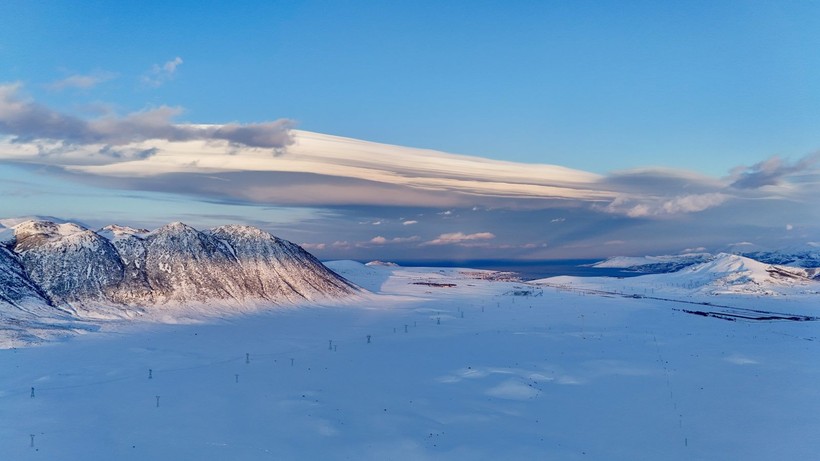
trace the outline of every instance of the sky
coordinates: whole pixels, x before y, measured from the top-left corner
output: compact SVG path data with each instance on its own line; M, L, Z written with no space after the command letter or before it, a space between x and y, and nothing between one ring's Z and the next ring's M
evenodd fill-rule
M113 2L8 1L0 9L0 216L50 215L99 227L112 222L150 228L178 219L201 228L233 222L251 223L304 246L321 258L428 260L592 258L621 255L817 246L820 241L820 208L813 201L820 189L820 32L820 4L813 2L528 2L352 2Z

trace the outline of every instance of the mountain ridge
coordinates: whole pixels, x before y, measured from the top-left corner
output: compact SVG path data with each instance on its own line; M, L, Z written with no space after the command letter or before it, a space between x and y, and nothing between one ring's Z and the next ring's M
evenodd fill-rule
M111 224L95 231L75 223L40 220L26 220L5 228L0 248L0 309L5 304L5 312L23 303L39 305L41 312L46 307L92 317L97 315L130 317L134 313L212 303L243 307L264 304L280 305L348 297L362 290L327 268L301 247L256 228L248 226L229 225L201 231L180 222L173 222L152 231Z

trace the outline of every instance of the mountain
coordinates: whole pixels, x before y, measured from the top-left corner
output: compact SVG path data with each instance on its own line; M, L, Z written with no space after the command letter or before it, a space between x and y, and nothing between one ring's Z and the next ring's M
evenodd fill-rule
M687 254L674 255L631 257L620 256L611 258L591 265L591 267L600 268L614 268L643 273L663 273L674 272L690 266L712 260L714 256L708 253L685 253Z
M28 276L48 297L54 305L86 304L109 301L122 279L123 265L117 251L109 241L92 231L73 223L58 224L50 221L27 221L15 226L15 243L13 249L18 256Z
M820 267L820 248L814 247L809 247L805 248L799 248L783 249L775 251L758 251L741 253L742 255L765 263L783 265L806 268L816 268Z
M662 293L678 296L735 294L742 295L813 295L820 294L820 268L803 268L769 264L739 255L720 253L698 263L692 264L673 272L650 274L626 278L601 278L555 277L534 282L552 285L569 286L629 294L658 296ZM624 258L613 262L634 262L635 258Z
M591 265L591 267L602 268L615 268L646 274L675 272L687 267L713 260L718 256L708 253L685 253L687 254L657 256L627 257L621 256L609 258ZM812 247L804 248L785 248L777 250L765 250L737 253L731 253L766 264L808 269L820 268L820 248Z
M328 269L301 247L249 226L227 226L201 231L179 222L171 223L153 231L113 225L105 227L96 232L74 223L57 223L52 221L28 220L4 230L0 251L0 301L16 305L23 299L37 300L40 304L73 312L82 317L124 317L177 307L207 306L208 311L341 298L357 293L360 289Z
M717 255L712 260L686 268L674 274L670 274L670 280L686 281L693 287L713 293L723 292L772 294L794 287L818 285L812 278L814 272L799 268L768 264L742 256L722 253Z

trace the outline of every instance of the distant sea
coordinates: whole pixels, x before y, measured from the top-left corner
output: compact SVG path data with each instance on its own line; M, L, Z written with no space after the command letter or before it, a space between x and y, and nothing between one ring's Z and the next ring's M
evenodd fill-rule
M392 261L402 266L411 267L458 267L504 271L517 273L524 281L563 275L585 277L631 277L643 274L617 269L588 267L601 259L573 259L571 260L523 261L513 260L477 260L455 261Z

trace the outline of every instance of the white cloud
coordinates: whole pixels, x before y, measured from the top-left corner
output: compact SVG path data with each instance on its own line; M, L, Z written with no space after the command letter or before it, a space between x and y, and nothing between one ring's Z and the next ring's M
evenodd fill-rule
M786 230L789 231L793 230L794 228L795 227L791 224L786 224Z
M493 239L497 236L489 232L483 232L470 234L466 234L462 232L456 232L454 233L447 233L439 235L436 239L423 243L423 245L442 245L463 244L467 242L487 240Z
M597 209L615 214L619 214L634 218L665 216L700 212L720 205L728 200L729 196L723 193L715 192L714 193L694 194L684 195L671 198L655 197L617 197L606 206Z
M727 195L720 193L708 193L689 195L674 198L663 203L661 207L662 211L667 214L689 213L698 212L723 204L728 199Z
M85 74L74 74L54 82L46 86L51 90L58 91L71 88L82 89L88 89L115 78L116 74L109 72L95 72L97 73Z
M420 236L402 237L397 237L390 239L386 238L382 236L376 236L369 241L369 243L377 245L394 244L402 243L415 242L420 240Z
M141 79L144 85L152 87L158 87L171 80L175 77L178 68L184 61L178 56L173 59L168 61L161 65L154 64L150 71L145 74Z
M416 220L406 220L408 221L404 221L402 224L406 226L407 225L411 225L416 224L419 222Z

